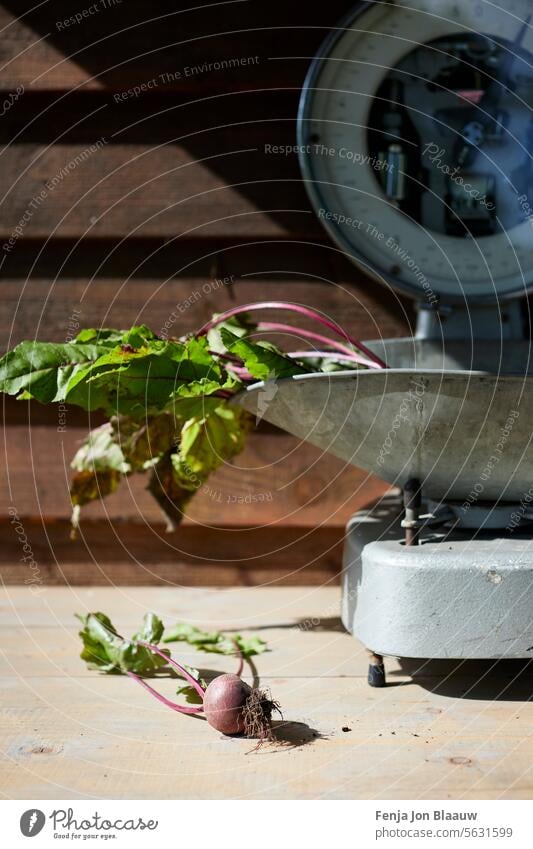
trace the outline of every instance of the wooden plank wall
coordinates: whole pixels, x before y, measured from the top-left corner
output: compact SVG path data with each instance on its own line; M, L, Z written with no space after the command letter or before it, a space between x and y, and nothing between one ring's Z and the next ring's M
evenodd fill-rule
M156 330L171 322L176 334L197 328L213 311L267 297L289 299L320 308L361 338L403 335L411 319L409 306L365 278L329 242L310 209L295 157L268 153L268 145L294 145L298 97L309 61L350 3L307 4L237 0L215 4L191 3L185 10L159 0L84 0L35 3L25 0L1 0L0 84L2 91L0 194L1 301L0 346L2 351L25 338L67 340L79 326L149 324ZM21 582L29 576L8 510L17 511L45 582L184 583L314 582L337 579L344 523L351 512L383 491L382 483L266 425L259 426L243 455L216 474L207 490L198 496L187 521L177 533L165 537L159 513L144 490L144 482L132 480L103 505L87 508L80 541L68 542L68 461L89 424L87 415L69 409L64 432L58 429L57 410L9 401L4 402L4 457L0 495L3 519L0 561L5 582Z

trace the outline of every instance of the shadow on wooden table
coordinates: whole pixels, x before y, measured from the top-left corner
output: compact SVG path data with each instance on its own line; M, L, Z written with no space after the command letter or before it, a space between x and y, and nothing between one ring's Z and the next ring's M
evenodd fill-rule
M410 675L413 681L425 689L439 695L455 698L510 701L529 701L533 694L533 660L521 659L463 660L410 659L404 658L399 661L401 670L389 673L391 679L396 675Z
M325 735L303 722L290 721L282 719L272 721L272 727L276 743L281 744L280 748L286 749L291 748L296 749L321 739L325 739ZM209 683L215 678L223 673L219 670L202 668L198 670L200 678ZM260 687L260 678L256 665L250 657L246 660L245 669L247 665L253 677L252 687ZM180 676L173 672L169 675L154 675L145 677L159 678L170 677L180 681ZM193 698L188 698L186 703L199 704L199 700L195 699L193 693ZM205 721L205 717L192 714L193 718Z
M265 630L278 629L288 629L286 630L300 629L304 631L330 631L347 633L345 628L339 616L320 617L303 617L295 621L281 622L270 622L253 626L253 632ZM240 632L243 628L225 628L225 633Z
M314 742L320 739L327 739L325 735L303 722L277 720L272 722L272 726L275 738L278 744L282 744L283 748L299 748Z

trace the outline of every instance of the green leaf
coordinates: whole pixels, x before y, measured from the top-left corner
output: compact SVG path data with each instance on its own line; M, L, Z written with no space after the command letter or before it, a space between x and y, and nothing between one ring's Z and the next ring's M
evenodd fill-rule
M192 625L185 623L179 623L166 632L163 642L184 641L194 646L200 646L203 644L210 644L218 642L221 636L219 631L207 632L203 631Z
M78 633L83 642L83 649L80 656L91 669L99 669L104 672L120 671L119 654L123 639L117 633L109 617L99 611L85 616L77 615L84 628Z
M186 397L190 398L208 396L221 389L228 391L235 391L242 386L242 383L230 376L227 376L223 383L220 378L212 379L205 377L195 381L191 381L180 386L177 391L178 397Z
M109 674L122 674L130 671L140 676L152 676L160 671L171 672L167 659L170 655L169 649L163 649L164 658L141 645L133 643L144 642L157 645L162 641L166 643L174 641L185 642L201 651L234 656L238 646L244 658L248 659L267 650L267 644L257 635L246 637L238 634L233 637L218 631L205 631L186 623L178 623L165 636L163 622L154 612L145 614L142 625L129 641L118 633L110 619L103 613L97 612L77 617L83 626L79 634L84 645L80 657L86 662L88 667ZM198 705L201 701L196 691L184 680L175 691L189 703ZM198 669L182 664L187 671L205 688L207 684L201 677Z
M66 400L87 407L87 400L95 392L101 400L101 405L108 413L131 415L140 420L153 413L162 410L176 388L176 365L171 355L167 356L165 350L169 344L158 341L146 348L138 351L120 347L110 350L86 368L77 372L68 383Z
M86 440L78 450L70 465L75 471L70 483L70 494L73 511L71 521L73 538L77 535L80 513L80 507L95 500L101 499L116 491L123 477L130 469L129 465L126 461L120 447L116 443L111 423L106 423L100 427L90 432Z
M73 343L61 344L28 341L20 343L17 347L0 359L0 391L10 395L21 395L25 398L32 398L42 403L60 402L65 400L68 390L68 385L91 364L98 360L105 348L97 344L81 344ZM100 401L96 392L86 396L84 405L86 409L95 409Z
M179 434L177 450L173 448L163 455L154 467L148 489L159 504L167 519L167 531L172 531L180 524L186 504L204 483L211 472L242 450L251 419L249 415L239 407L231 407L218 399L214 405L205 403L215 399L189 399L188 411L191 417L186 419ZM174 409L179 411L179 403Z
M240 358L251 375L259 380L267 380L275 378L284 378L300 374L308 373L309 369L301 365L295 360L285 356L269 343L261 342L253 342L248 339L240 339L228 330L223 330L221 336L228 350Z
M113 439L120 448L130 471L144 471L154 466L161 457L166 452L174 445L176 431L178 426L175 419L172 415L165 413L160 415L148 418L142 424L126 416L113 417L110 424L113 432Z
M79 522L79 507L97 499L101 499L114 492L118 488L123 476L138 471L143 471L153 466L174 441L175 422L172 416L166 414L149 419L143 426L127 417L115 418L90 432L86 440L79 449L70 465L76 472L71 481L70 491L72 504L76 508L73 512L72 525L75 535Z
M256 323L247 315L232 316L209 330L207 334L208 345L209 349L218 353L224 353L228 350L222 338L222 331L229 331L234 336L238 338L243 338L247 336L256 329ZM214 319L217 314L213 314Z
M134 672L139 675L152 675L156 672L167 667L167 660L144 647L135 645L118 634L111 621L105 614L98 612L78 617L83 624L83 628L79 634L83 642L81 657L92 668L108 673ZM144 616L142 628L132 638L133 642L139 640L156 644L160 641L163 633L163 625L160 619L151 612ZM168 657L169 652L164 650Z
M176 435L175 444L179 445L181 429L188 421L194 418L204 418L212 414L218 408L225 403L220 398L207 396L209 397L174 398L169 406L169 410L174 418L176 425Z
M179 481L186 486L192 474L204 481L210 473L243 449L246 434L250 426L250 416L239 407L232 407L220 402L210 413L192 416L182 427L178 452L173 457L174 470Z
M185 642L201 651L226 655L235 655L237 646L245 660L267 651L267 643L256 635L245 637L239 634L233 635L225 634L219 631L211 631L207 632L187 623L179 623L166 631L163 642L167 643L179 641Z
M155 644L159 643L163 635L164 629L163 623L157 615L153 613L147 613L144 617L141 629L134 635L132 639Z
M70 488L70 494L72 505L76 507L80 507L88 503L97 499L101 499L115 491L118 487L122 479L122 474L114 469L107 469L100 471L93 471L88 469L76 473L71 479Z
M135 348L140 348L144 346L148 343L156 340L159 338L145 325L139 325L141 326L136 326L123 333L121 343L125 346L129 345Z
M203 700L198 693L195 688L188 684L184 684L183 686L177 688L176 694L184 698L186 703L196 705L201 705L203 702ZM201 678L199 683L203 686L206 686L205 682Z
M92 328L88 329L83 329L76 337L75 342L80 343L86 343L93 342L112 347L121 342L125 332L126 331L109 328L101 328L97 329Z
M272 345L249 339L257 325L244 316L230 318L203 336L177 340L160 338L144 324L125 330L110 328L82 329L73 343L60 344L26 341L0 359L0 391L25 399L35 399L43 403L66 402L90 410L103 409L110 419L107 424L92 431L73 459L74 476L72 481L73 527L77 525L81 505L115 492L124 475L151 470L149 488L169 519L169 530L178 524L189 501L214 471L241 451L252 420L242 408L227 404L224 393L234 393L243 386L216 352L230 351L243 362L253 376L261 380L306 373L310 368L285 356Z
M119 654L119 663L122 671L131 671L141 676L149 676L162 669L167 668L168 664L166 659L144 647L132 644L124 641ZM168 657L171 652L164 650Z
M121 649L120 660L122 670L127 669L141 675L150 675L167 666L167 660L149 649L142 646L137 646L126 642ZM146 613L141 627L133 636L131 640L145 642L157 645L161 640L164 630L163 622L153 613ZM164 650L167 655L171 653Z
M236 635L234 638L238 645L244 657L247 658L261 654L268 650L267 644L264 640L257 636L244 637L240 635Z
M89 470L96 472L112 470L125 474L130 470L130 465L126 461L123 451L117 441L112 423L108 422L90 432L86 440L78 450L71 462L71 467L79 472Z
M185 701L190 704L195 704L197 705L202 704L203 701L196 689L187 683L185 683L177 687L176 694L185 697ZM200 684L205 689L207 685L206 681L200 677L200 673L199 670L182 663L183 668L191 674Z
M153 468L149 483L147 488L159 505L167 521L166 531L173 532L181 522L183 517L185 507L201 483L191 479L188 487L183 485L176 476L173 463L173 453L169 451L161 458Z
M68 383L66 400L86 406L86 398L92 392L102 399L103 408L110 413L127 415L139 420L171 408L175 398L179 396L181 388L191 386L190 394L194 396L208 394L219 389L237 385L218 364L207 350L207 342L193 339L185 343L163 340L139 335L145 329L137 328L123 338L131 340L111 350L107 350L102 356L75 374ZM130 342L142 342L141 347L135 348Z

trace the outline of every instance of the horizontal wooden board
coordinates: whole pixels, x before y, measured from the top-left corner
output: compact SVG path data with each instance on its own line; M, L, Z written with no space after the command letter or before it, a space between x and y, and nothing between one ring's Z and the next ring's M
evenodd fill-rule
M252 757L253 743L244 739L222 737L204 722L164 709L131 681L115 676L91 678L81 674L77 677L30 678L28 682L2 678L2 707L0 731L6 756L0 789L4 797L20 799L94 798L129 799L381 799L490 798L531 799L532 787L528 738L531 706L496 702L458 702L452 707L448 698L418 685L395 687L395 691L371 690L359 677L334 679L277 677L264 679L284 708L284 719L275 723L280 746L268 746ZM166 681L159 685L170 698L173 688Z
M330 630L339 634L339 590L337 586L285 588L280 596L278 587L263 587L260 592L254 587L219 588L216 584L200 588L188 588L184 593L180 588L150 587L143 591L138 588L124 586L118 592L113 586L57 587L49 594L33 594L25 587L10 586L0 593L0 629L24 626L31 630L35 626L69 628L72 624L72 613L74 609L87 612L96 609L96 603L103 610L111 610L124 631L134 629L147 610L155 611L167 622L187 621L202 627L248 631L268 628L291 629L310 619L319 620L315 625L315 630Z
M285 300L315 308L357 338L368 339L408 334L412 313L410 302L389 294L386 298L383 288L360 272L333 245L311 244L307 240L289 244L283 241L253 242L247 245L217 242L164 242L157 240L129 240L122 243L86 240L79 244L69 241L55 241L45 244L21 245L5 259L2 271L2 308L0 312L0 352L24 339L46 339L57 341L73 338L81 326L129 326L136 323L146 323L159 333L176 336L198 330L213 314L236 306L266 300ZM312 329L314 323L280 311L256 316ZM278 339L286 350L301 348L302 342L287 337Z
M260 431L248 438L246 449L230 463L224 464L197 492L188 512L189 520L197 525L216 528L229 525L278 526L282 524L304 527L323 525L343 526L355 508L375 497L385 488L377 479L286 434ZM2 444L5 460L0 471L0 510L5 511L12 505L21 516L67 517L70 512L68 489L71 459L87 433L87 429L69 425L68 415L61 414L61 421L56 420L56 426L9 426L4 429ZM134 521L160 522L162 517L158 506L146 489L148 476L134 475L124 481L118 491L103 501L85 506L84 513L87 518L130 519Z
M118 520L103 522L83 521L77 541L69 539L69 522L62 520L42 522L22 517L20 531L17 518L0 522L0 574L4 584L28 584L28 592L38 594L53 585L149 585L206 587L215 584L226 587L311 584L320 585L339 582L344 531L339 527L303 528L283 526L276 528L231 527L213 530L185 524L172 535L165 534L163 524L142 525ZM23 544L30 545L31 553L24 553Z
M202 238L246 239L251 238L294 238L310 241L329 241L308 199L298 159L296 124L299 91L245 92L190 100L177 95L116 103L107 93L70 94L59 100L49 95L29 95L13 105L0 124L0 196L3 211L0 226L3 253L12 253L30 238L97 238L148 237L169 239ZM346 186L356 193L358 170L366 166L354 162L352 175L345 176ZM359 212L364 226L380 228L379 216ZM346 161L338 147L339 165ZM375 192L381 191L376 175Z
M343 676L366 678L368 667L368 656L363 648L348 641L339 618L336 629L327 632L311 626L306 631L304 622L278 628L273 625L267 629L269 651L260 657L262 677L304 677L310 675L326 679ZM0 677L55 677L59 675L78 676L83 670L83 664L79 657L81 642L78 634L80 622L73 617L75 612L83 614L87 612L74 597L68 615L68 625L61 628L62 638L59 644L57 638L58 626L51 621L47 626L30 626L21 625L0 630L0 641L4 652L0 656ZM232 658L198 651L184 643L168 645L179 656L180 662L201 670L202 678L210 677L213 672L231 671L237 667L237 661ZM119 632L128 634L126 626L117 613L105 608ZM339 608L339 590L335 585L332 607ZM223 622L218 627L211 619L208 624L210 629L217 627L232 633ZM163 617L161 612L156 610L168 628L177 620ZM132 627L132 633L139 627L143 614L137 610L138 620ZM390 668L402 676L400 664L392 662ZM262 636L263 629L254 632L253 625L245 630ZM91 671L91 677L99 677L98 671ZM251 672L247 666L246 675ZM240 624L239 632L244 630Z
M93 236L116 237L144 235L168 238L197 237L201 238L220 237L236 239L291 237L321 239L325 236L308 205L299 176L295 171L291 178L261 174L261 155L257 146L231 147L223 164L232 167L217 169L178 147L168 146L158 150L142 145L109 145L81 166L39 205L29 218L29 205L46 190L43 186L84 153L86 147L56 144L45 151L42 147L19 145L10 147L4 154L0 183L0 192L5 199L0 227L0 240L11 248L18 246L17 228L22 228L21 242L28 237L41 239L56 236L80 239ZM18 176L17 191L12 190L14 173ZM227 154L219 153L219 166ZM37 158L39 164L30 165Z
M188 2L184 8L170 6L162 0L152 0L149 5L139 0L111 0L92 4L82 0L56 0L52 7L27 0L4 0L0 16L2 38L0 86L8 90L21 83L33 89L62 90L76 86L91 89L104 87L119 90L155 80L158 87L185 91L228 90L282 86L289 80L298 84L302 82L308 62L330 29L353 4L345 0L334 0L327 4L308 5L304 12L299 5L273 0L267 4L239 0L218 3ZM93 6L97 12L84 11Z
M6 588L0 597L6 627L0 627L0 652L4 656L1 683L0 746L4 758L0 788L3 797L21 799L93 798L324 799L530 799L532 793L530 728L533 714L530 676L525 665L507 664L490 665L424 661L414 678L406 661L386 661L390 687L371 690L364 679L364 648L339 628L339 621L328 612L339 607L338 589L304 587L298 588L238 589L74 588L48 588L39 598L22 588ZM272 651L255 658L256 682L264 682L283 706L283 719L274 723L278 742L250 755L253 744L243 739L222 737L204 722L165 709L126 677L98 675L82 667L72 629L73 610L102 609L119 623L135 627L144 610L157 610L163 615L204 625L259 629ZM177 683L162 676L156 686L173 699ZM323 626L305 631L293 629L311 618ZM19 640L14 643L12 628L16 622Z
M115 103L111 96L71 96L61 101L30 96L17 102L7 113L1 127L0 195L3 212L0 223L0 237L10 251L27 238L60 237L121 237L130 235L175 238L299 237L324 240L324 232L310 208L295 153L280 151L280 146L295 147L297 97L271 92L258 97L256 93L236 93L230 96L189 101L180 97Z

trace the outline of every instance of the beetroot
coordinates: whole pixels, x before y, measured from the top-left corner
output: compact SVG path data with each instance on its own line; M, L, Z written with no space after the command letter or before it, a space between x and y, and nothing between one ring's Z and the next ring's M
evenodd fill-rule
M205 688L183 667L156 646L142 641L135 641L140 645L167 659L194 688L203 701L203 706L194 708L176 704L163 696L133 672L128 672L129 676L139 682L156 698L172 709L184 713L204 713L207 722L215 729L226 735L243 734L247 737L258 739L258 745L265 741L273 741L272 724L272 714L274 710L281 714L279 703L271 699L268 692L249 686L240 676L243 666L243 659L241 654L239 665L238 674L223 674L217 677Z
M214 679L208 686L205 693L203 705L205 715L209 724L217 730L225 734L235 734L244 732L245 720L244 709L251 692L251 687L238 676L233 674L224 674Z

